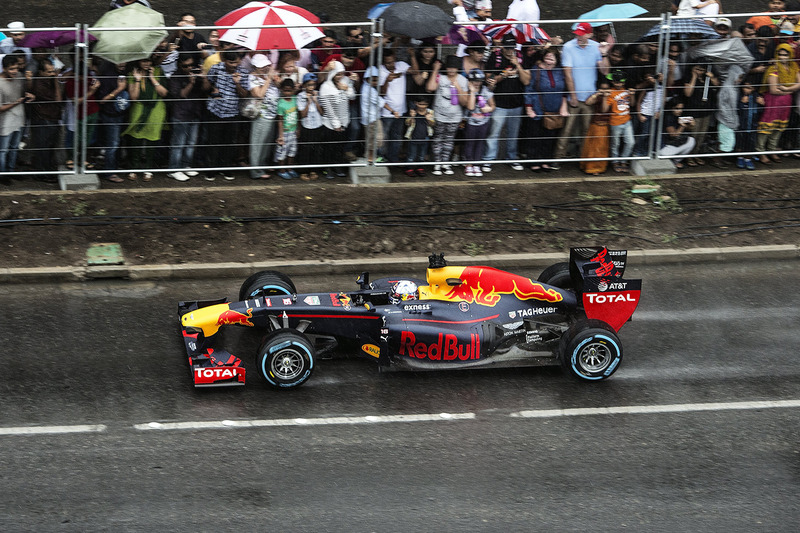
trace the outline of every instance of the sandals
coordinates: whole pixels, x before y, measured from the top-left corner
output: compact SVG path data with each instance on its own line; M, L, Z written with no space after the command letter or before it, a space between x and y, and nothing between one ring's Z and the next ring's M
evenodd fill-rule
M706 164L705 160L701 158L696 158L695 160L698 166L705 166Z
M689 159L688 159L687 163L689 167L694 167L698 166L697 161L696 159L691 158Z
M116 174L112 174L107 178L109 182L118 183L122 183L125 181Z
M138 175L136 173L130 172L132 173L128 173L127 178L129 180L134 181L138 179Z
M675 168L677 169L681 169L685 168L685 167L684 163L675 161L674 164Z
M153 173L149 172L145 172L143 175L143 181L148 182L152 180L153 178Z

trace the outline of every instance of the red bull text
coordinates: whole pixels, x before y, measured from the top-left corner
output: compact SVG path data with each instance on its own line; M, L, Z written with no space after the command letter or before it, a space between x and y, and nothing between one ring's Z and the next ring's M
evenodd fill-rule
M478 334L470 334L470 344L459 343L456 335L439 333L437 343L429 344L422 342L417 342L414 334L404 330L401 335L399 354L420 359L440 360L449 361L459 360L463 361L480 359L480 340Z

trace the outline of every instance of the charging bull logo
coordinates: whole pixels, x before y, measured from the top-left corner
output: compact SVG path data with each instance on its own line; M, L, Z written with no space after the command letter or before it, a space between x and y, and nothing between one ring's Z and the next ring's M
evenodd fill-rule
M459 277L462 283L453 287L444 297L450 300L461 301L489 306L495 306L503 294L514 294L518 299L523 300L535 299L553 303L561 301L563 297L556 289L546 288L541 284L524 277L487 267L468 267L464 268Z
M219 314L216 324L217 326L235 324L251 327L255 325L248 319L251 319L253 308L248 308L245 314L229 309Z

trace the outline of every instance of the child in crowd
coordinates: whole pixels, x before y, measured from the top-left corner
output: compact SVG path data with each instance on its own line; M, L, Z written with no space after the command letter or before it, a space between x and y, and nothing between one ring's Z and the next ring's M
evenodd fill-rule
M414 162L423 162L427 155L429 140L433 135L433 127L435 123L433 110L429 108L429 102L426 95L416 95L414 98L414 108L409 111L409 117L405 119L406 129L405 138L408 139L407 148L407 161L410 165L405 171L406 176L415 176L424 177L426 174L425 170L420 164L416 170L412 167Z
M745 77L740 88L740 96L738 106L739 127L736 133L736 152L754 152L756 146L758 131L758 123L764 103L764 98L754 90L752 77ZM756 170L751 155L737 158L736 165L739 169Z
M614 171L619 173L629 171L629 165L623 160L631 156L634 143L634 137L630 114L631 101L633 90L625 87L626 77L622 70L617 69L610 74L612 87L608 95L603 102L603 111L609 113L610 137L610 156L614 158L613 165ZM620 152L620 141L621 137L624 142Z
M276 141L277 147L275 157L276 163L281 166L292 165L297 151L298 123L299 115L295 93L295 82L288 78L282 81L280 85L281 97L278 102L276 117L278 128ZM278 172L278 176L284 179L298 178L298 174L292 169L288 168Z
M297 104L301 120L301 135L302 141L299 145L298 152L298 162L302 165L321 164L318 147L325 137L322 118L323 111L319 99L317 88L317 73L306 73L303 78L302 90L297 97ZM315 169L304 169L299 176L302 181L312 181L318 179L319 175Z
M366 142L365 155L367 162L371 164L375 158L375 151L383 146L384 137L381 119L381 110L385 109L395 117L399 118L400 114L392 108L380 94L378 88L380 74L378 68L373 66L365 70L361 92L361 109L360 118L365 130L365 138Z
M488 135L491 115L495 108L494 96L485 84L486 77L482 69L474 68L468 74L469 91L466 108L467 121L464 133L465 141L463 155L464 161L482 161L485 147L485 141ZM467 164L465 174L471 177L479 177L483 175L480 165L473 165Z

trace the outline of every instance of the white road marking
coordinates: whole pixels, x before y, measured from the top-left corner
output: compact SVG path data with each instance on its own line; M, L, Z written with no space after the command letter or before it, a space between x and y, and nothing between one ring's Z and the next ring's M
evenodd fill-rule
M717 321L742 320L765 319L787 319L796 318L800 313L800 309L793 307L770 307L764 308L752 307L748 308L734 307L721 308L673 310L654 310L638 309L633 316L633 322L646 321L694 321L698 320Z
M472 420L478 418L476 413L467 412L459 413L377 415L307 418L173 422L152 422L133 425L134 429L144 431L194 430L242 428L319 426L328 425L361 425L381 423L404 423ZM515 411L506 416L518 418L553 418L577 416L600 416L626 414L652 414L706 412L710 411L800 408L800 400L767 400L761 401L644 405L608 407L531 410ZM39 426L23 427L0 427L0 436L15 436L82 433L98 433L107 431L107 425L92 425Z
M282 419L238 420L204 421L167 423L153 422L135 425L134 428L138 430L180 430L269 427L304 426L337 425L352 425L381 423L445 421L475 419L475 413L440 413L437 414L372 415L353 417L303 418Z
M0 427L0 435L10 435L14 436L31 435L58 434L83 433L94 433L106 431L107 427L104 425L72 425L68 426L42 426L20 427Z
M800 400L784 400L780 401L762 401L740 402L708 403L649 405L590 408L580 408L541 410L527 410L514 413L510 416L528 418L550 418L574 416L585 416L627 414L685 413L690 412L736 410L770 409L800 407Z

